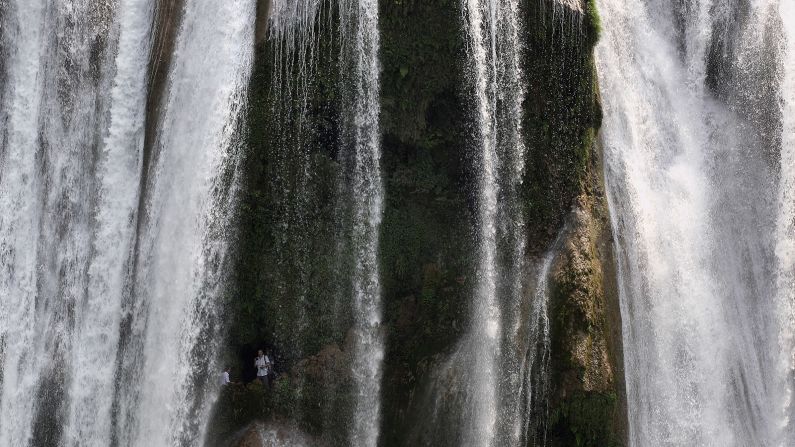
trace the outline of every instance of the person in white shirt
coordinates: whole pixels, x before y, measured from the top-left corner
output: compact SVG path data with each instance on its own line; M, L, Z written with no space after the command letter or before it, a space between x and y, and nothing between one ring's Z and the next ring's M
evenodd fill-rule
M262 350L258 350L258 355L255 360L255 366L257 369L257 379L262 383L267 386L269 386L268 379L268 370L270 362L268 356L264 355Z
M222 373L220 377L220 385L223 386L229 385L231 383L230 378L230 373L229 375L230 368L226 367Z

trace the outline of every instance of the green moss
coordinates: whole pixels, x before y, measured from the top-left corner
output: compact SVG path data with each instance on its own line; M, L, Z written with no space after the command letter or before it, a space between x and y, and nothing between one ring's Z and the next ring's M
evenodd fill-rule
M587 32L588 38L591 45L594 45L598 40L601 35L601 21L596 4L596 0L587 0L585 9Z
M593 138L600 125L601 113L597 99L596 78L593 51L597 30L591 26L598 18L589 8L581 29L569 21L563 21L553 16L553 8L549 8L541 2L529 2L525 18L528 30L526 53L527 99L525 107L525 128L527 133L528 151L523 195L530 234L546 236L531 238L530 251L544 251L582 189L590 160Z
M420 413L411 399L425 380L435 357L450 350L466 326L471 283L467 278L473 277L473 220L469 200L472 195L469 168L467 161L469 126L466 103L463 96L463 39L459 0L380 0L382 81L382 160L386 197L381 233L381 266L385 319L387 323L388 342L384 368L383 395L383 413L382 443L387 446L407 445L407 435L414 427L412 416Z
M580 447L617 447L623 445L613 430L613 423L618 404L616 395L611 393L577 393L560 402L550 414L549 425L549 447L573 446Z

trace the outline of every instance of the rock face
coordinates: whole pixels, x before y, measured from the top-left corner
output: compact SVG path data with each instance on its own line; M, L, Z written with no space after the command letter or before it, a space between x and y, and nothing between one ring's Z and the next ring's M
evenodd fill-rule
M603 230L602 222L598 222L593 214L592 198L582 195L572 214L573 230L565 242L564 250L554 268L552 282L554 314L559 317L554 321L559 327L556 339L560 340L559 346L568 357L569 362L579 370L579 375L573 370L562 375L561 389L565 390L577 387L585 391L603 392L612 389L614 377L608 353L605 293L603 282L602 262L597 251L596 244Z
M561 253L555 263L551 279L550 310L552 327L550 416L549 425L549 445L592 445L607 446L623 444L626 437L626 407L624 391L620 306L615 277L615 266L609 217L605 199L599 158L594 157L584 189L578 198L570 217L570 228Z
M286 419L329 445L347 445L347 416L351 410L349 321L337 262L335 196L339 165L338 37L335 33L335 2L318 2L326 6L312 33L313 64L276 66L284 48L260 41L250 91L234 290L230 299L230 363L244 365L261 344L275 348L283 374L270 391L255 387L222 393L211 430L222 440L256 420ZM468 326L469 306L475 274L476 180L468 150L472 138L469 99L463 96L464 46L461 0L380 0L382 173L386 192L380 242L384 329L387 342L383 370L381 446L408 446L423 404L423 392ZM525 46L523 61L527 93L524 110L527 167L521 193L527 224L527 259L538 259L549 247L568 219L570 230L551 277L552 381L546 439L553 445L605 446L622 442L624 427L619 317L607 215L599 174L602 170L594 141L601 121L593 62L593 49L600 25L592 0L543 0L522 2ZM290 67L311 72L311 83L287 86L285 80L300 78ZM279 113L284 104L301 104L300 114ZM287 90L302 93L301 98L279 96ZM561 4L570 16L559 15ZM261 12L269 1L259 1Z
M349 352L344 352L335 344L331 344L323 347L317 354L301 360L291 369L290 376L307 380L322 380L328 382L334 382L331 376L336 377L338 381L340 377L345 375L347 368L350 363L350 356Z
M242 438L239 442L235 444L235 447L264 447L264 441L260 432L257 426L255 425L245 431Z
M335 344L323 346L318 353L296 361L288 372L281 373L269 388L256 381L250 383L226 386L221 391L212 416L207 445L236 445L237 439L257 444L258 439L280 439L281 434L304 432L312 437L312 443L294 445L345 445L347 409L351 406L352 393L350 371L350 335L342 349ZM271 421L264 430L262 421ZM246 435L241 435L244 426Z

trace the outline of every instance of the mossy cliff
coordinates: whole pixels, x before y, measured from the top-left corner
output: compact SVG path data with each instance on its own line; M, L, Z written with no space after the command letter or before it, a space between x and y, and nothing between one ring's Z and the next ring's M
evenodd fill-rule
M569 219L569 227L560 252L553 266L550 281L551 351L551 370L547 438L549 446L612 446L623 445L626 435L626 405L624 392L621 323L612 246L612 236L604 192L599 157L594 157L589 167L584 189L577 198Z
M538 150L530 163L528 217L539 241L545 232L556 231L565 223L563 244L555 258L549 280L550 295L551 353L547 420L542 426L547 444L553 446L622 446L626 439L626 408L624 391L621 322L610 222L604 189L601 154L597 136L601 121L593 48L598 38L600 24L594 1L581 2L582 15L567 23L567 17L557 22L548 21L534 33L535 45L530 46L528 52L542 62L533 65L528 78L538 80L529 93L528 122L532 150Z
M233 366L233 376L249 380L254 353L259 346L273 349L281 375L270 392L255 385L224 390L210 426L209 445L224 444L254 421L294 421L302 431L329 445L345 445L351 402L348 295L346 246L339 229L346 221L338 191L344 172L338 157L341 120L338 84L346 81L339 71L336 4L327 1L313 26L311 53L287 53L270 39L259 43L249 94L248 123L234 287L229 296L229 347L222 359ZM460 0L380 0L382 170L386 197L380 240L380 259L386 351L382 387L381 445L408 445L423 385L468 327L476 251L475 175L469 155L473 149L471 103L466 93L464 39ZM556 263L552 283L552 382L547 439L559 445L607 445L622 438L620 346L614 342L616 296L609 292L609 235L594 141L600 122L592 52L598 33L598 20L591 2L582 3L582 12L571 11L548 0L523 2L527 98L524 106L527 168L522 197L527 220L528 259L536 259L548 249L568 217L572 233Z

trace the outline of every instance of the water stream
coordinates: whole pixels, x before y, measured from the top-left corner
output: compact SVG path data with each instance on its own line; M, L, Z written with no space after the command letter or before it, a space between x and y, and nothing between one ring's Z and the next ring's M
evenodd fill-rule
M353 446L377 446L380 425L381 383L384 343L381 328L381 293L378 254L380 225L383 211L383 186L381 177L379 116L380 110L378 0L349 0L340 2L340 14L343 51L342 70L351 69L352 79L343 86L343 95L350 99L342 101L345 128L341 139L349 183L345 189L351 194L352 210L352 232L351 237L354 260L352 283L355 337L352 370L356 396L350 440Z
M2 3L0 52L4 56L0 108L3 123L0 154L0 257L2 388L0 395L0 446L53 445L194 445L200 441L212 394L206 382L215 357L213 312L223 287L227 224L233 203L237 157L233 136L250 70L253 45L254 1L212 2L196 0L186 2L180 24L170 23L159 26L180 26L165 95L157 115L146 112L147 96L152 91L148 72L156 3L148 0L122 0L106 3L78 0L66 2L23 1ZM152 147L144 147L147 120L155 133ZM216 19L227 25L219 30Z
M603 128L606 179L618 254L631 446L688 445L791 445L792 328L791 187L793 125L791 121L792 83L791 42L792 8L789 1L720 2L689 0L680 2L599 0L603 34L596 51L605 118Z
M467 445L479 446L502 445L516 437L511 417L498 417L516 413L507 407L516 406L515 391L520 384L518 372L523 355L514 352L517 333L523 325L521 310L525 283L525 222L518 194L524 172L525 148L522 137L522 104L525 94L521 58L522 53L520 3L514 0L468 0L463 2L464 19L467 38L467 56L471 64L468 75L474 95L473 100L476 144L478 181L478 238L479 250L478 275L474 298L471 330L461 347L466 353L465 365L479 365L474 368L461 365L466 371L468 386L462 440Z

